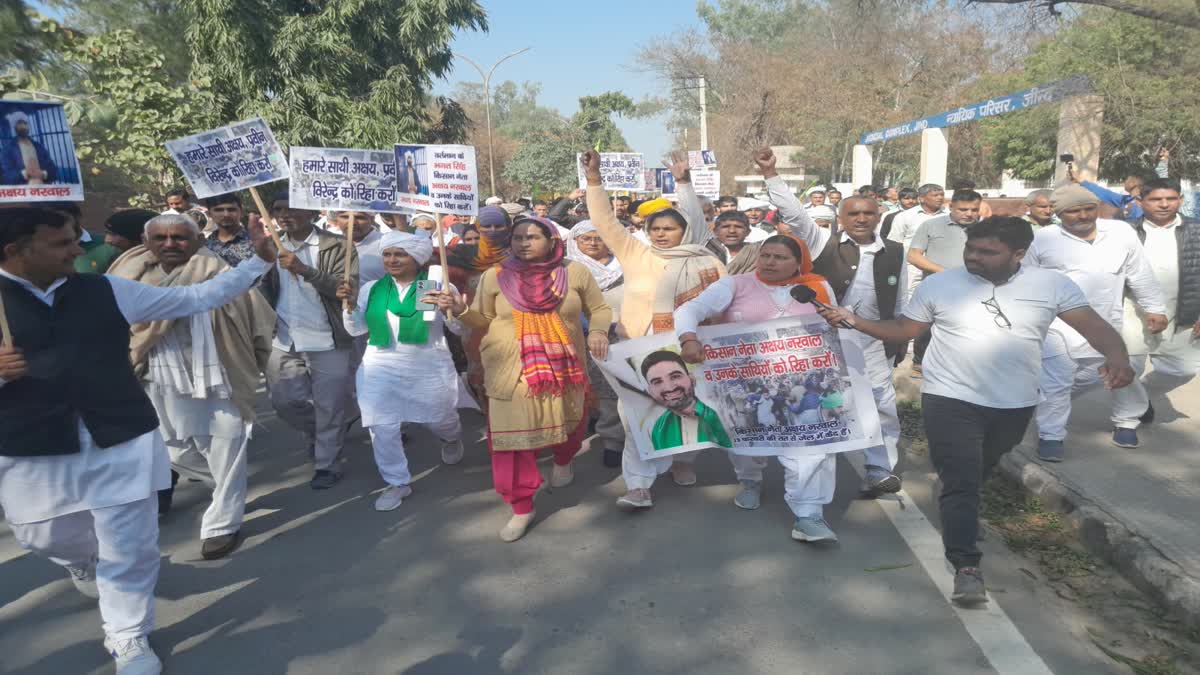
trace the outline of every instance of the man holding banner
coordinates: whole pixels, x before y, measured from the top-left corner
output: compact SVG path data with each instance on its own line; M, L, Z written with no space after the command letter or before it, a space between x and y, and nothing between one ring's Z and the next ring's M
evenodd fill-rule
M79 591L99 600L107 649L115 659L118 675L156 675L162 666L146 639L154 624L154 592L159 570L157 491L170 485L170 463L154 408L134 374L129 359L131 323L173 320L214 310L247 291L276 258L275 247L260 226L251 231L257 256L235 269L199 284L172 288L151 286L118 277L74 273L74 260L81 252L74 232L60 213L40 208L12 208L0 219L0 296L12 333L0 349L0 502L18 544L66 568Z
M327 489L339 482L342 474L334 466L342 449L346 428L346 394L352 375L350 368L353 340L343 325L341 301L335 294L346 273L345 247L349 244L349 277L354 285L358 283L358 259L352 245L342 237L314 227L312 211L291 208L287 191L274 197L270 208L272 216L284 233L278 264L264 279L263 289L278 314L277 331L267 375L272 404L282 419L306 436L314 462L315 473L309 485L314 489Z

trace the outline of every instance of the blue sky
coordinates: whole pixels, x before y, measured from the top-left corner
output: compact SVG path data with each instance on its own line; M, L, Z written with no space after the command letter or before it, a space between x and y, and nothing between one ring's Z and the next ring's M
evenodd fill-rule
M663 85L651 75L634 71L636 53L654 38L669 35L684 27L700 25L693 0L611 0L601 3L496 0L483 3L488 13L489 33L462 33L451 43L455 51L466 55L486 69L504 55L527 46L533 49L503 63L492 77L493 86L507 80L541 82L542 88L539 102L569 116L578 109L578 97L612 91L621 91L637 102L649 95L661 95ZM635 152L645 152L648 165L655 165L672 144L664 115L658 118L634 121L618 119L617 123ZM448 93L458 81L480 82L479 74L469 64L459 61L446 81L437 83L436 93Z

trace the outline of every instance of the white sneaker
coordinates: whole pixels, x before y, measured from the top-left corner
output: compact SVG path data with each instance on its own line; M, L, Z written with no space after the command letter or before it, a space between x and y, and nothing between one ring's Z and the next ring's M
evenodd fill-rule
M145 636L130 639L120 640L106 639L104 643L106 649L115 660L117 675L159 675L162 671L162 663L150 646Z
M451 441L442 441L441 452L442 462L447 465L455 465L461 462L464 456L464 447L461 439Z
M99 593L96 581L96 561L94 560L85 568L80 568L68 566L66 568L73 583L78 592L86 597L93 599L99 599Z
M401 486L390 486L383 491L377 499L374 505L374 510L382 512L390 511L399 507L402 503L403 499L411 495L412 491L411 487L407 485Z

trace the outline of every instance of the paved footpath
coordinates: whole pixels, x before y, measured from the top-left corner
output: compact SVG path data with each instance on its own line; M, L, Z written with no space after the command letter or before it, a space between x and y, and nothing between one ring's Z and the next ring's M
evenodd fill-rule
M1065 495L1066 509L1089 508L1088 520L1079 527L1092 549L1115 561L1124 574L1157 597L1182 618L1200 629L1200 528L1196 527L1200 506L1200 378L1164 395L1151 376L1149 389L1156 412L1155 422L1138 430L1141 444L1136 450L1117 447L1110 442L1111 394L1100 387L1075 398L1064 463L1043 463L1036 459L1037 435L1033 424L1024 442L1004 466L1035 490L1048 484L1056 495Z
M827 513L842 541L818 548L789 540L790 516L781 498L783 474L773 462L767 477L763 509L750 513L733 507L734 481L727 458L708 451L698 461L699 484L688 489L660 481L651 512L627 514L612 505L624 488L618 474L589 452L579 456L574 485L538 495L538 523L520 543L504 544L496 536L508 513L491 487L484 444L471 444L463 465L442 467L427 432L415 430L410 444L415 494L397 511L381 515L370 508L379 485L364 432L356 430L347 449L347 479L330 491L310 491L304 449L278 419L264 413L252 445L251 490L244 546L226 561L201 561L196 531L208 494L197 484L181 483L174 510L163 524L158 628L151 638L171 674L551 674L663 673L718 674L932 673L1021 675L1123 672L1091 646L1081 611L1017 570L1024 564L993 537L983 544L992 606L986 610L956 610L947 600L950 579L933 524L931 470L919 462L908 465L903 500L856 501L858 478L848 458L839 461L838 497ZM94 604L77 594L58 567L19 551L6 527L0 527L0 672L11 675L112 673L111 663L100 647L99 620ZM469 415L471 439L479 438L480 418Z

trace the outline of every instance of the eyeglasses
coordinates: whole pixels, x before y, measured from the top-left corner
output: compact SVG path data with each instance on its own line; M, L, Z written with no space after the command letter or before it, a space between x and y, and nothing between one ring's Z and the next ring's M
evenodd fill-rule
M602 243L602 239L597 236L580 236L575 239L577 243L582 244L594 245Z
M995 296L995 288L994 286L992 297L981 302L993 317L995 324L999 327L1011 330L1012 324L999 305Z

